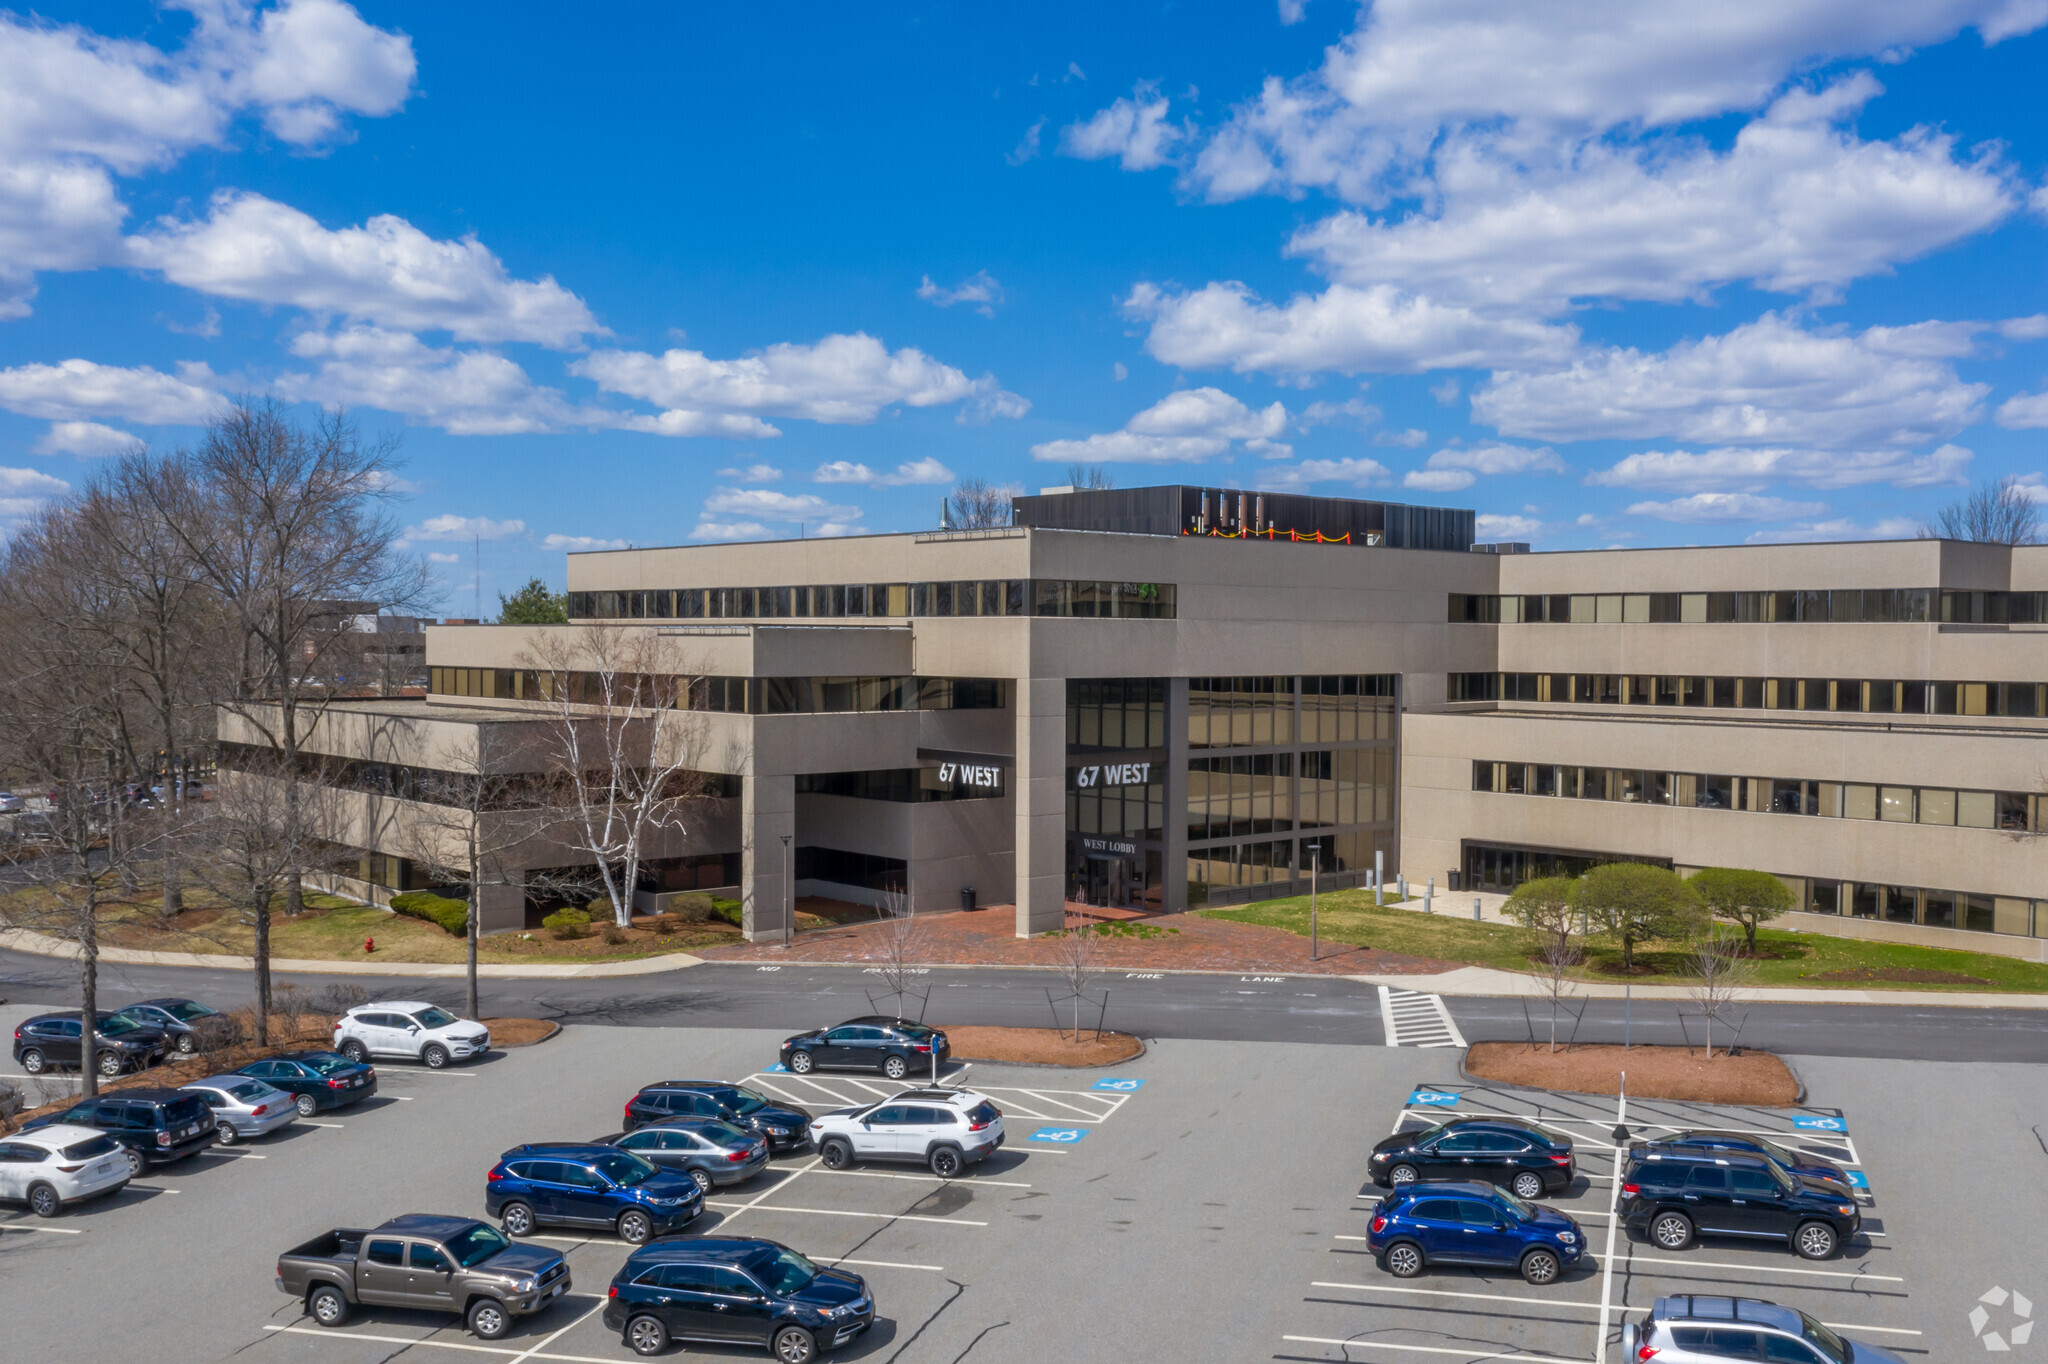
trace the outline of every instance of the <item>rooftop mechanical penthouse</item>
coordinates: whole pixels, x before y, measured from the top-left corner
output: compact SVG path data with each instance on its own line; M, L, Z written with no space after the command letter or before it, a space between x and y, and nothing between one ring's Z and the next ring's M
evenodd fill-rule
M1797 926L2041 956L2048 925L2048 548L1918 541L1530 554L1473 545L1473 512L1224 489L1164 487L1018 497L1013 527L570 555L570 625L430 627L428 699L340 703L315 737L317 779L347 788L357 894L389 893L414 879L405 831L419 816L418 774L520 754L553 685L534 658L570 659L598 633L660 641L683 680L669 694L709 792L683 826L650 836L641 894L730 887L752 936L779 936L795 895L869 902L895 888L921 913L976 903L1012 907L1020 935L1060 927L1067 900L1168 912L1305 891L1313 861L1325 886L1359 885L1373 867L1445 890L1507 890L1524 878L1612 859L1755 867L1783 877L1804 909ZM540 908L517 884L486 888L487 926L520 929ZM575 862L562 846L535 846L528 867Z

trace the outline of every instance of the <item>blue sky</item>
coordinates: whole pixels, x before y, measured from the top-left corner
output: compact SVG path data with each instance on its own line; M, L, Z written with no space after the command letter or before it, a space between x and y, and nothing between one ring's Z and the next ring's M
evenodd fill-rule
M957 476L1035 492L1076 461L1102 464L1121 486L1192 481L1477 507L1483 536L1563 547L1899 536L1972 482L2008 474L2041 488L2048 412L2048 135L2037 93L2048 46L2048 4L2027 0L1731 0L1715 6L1485 0L1015 7L605 6L566 26L553 6L107 1L0 13L0 525L135 439L173 447L228 396L350 406L365 427L403 436L402 522L441 566L448 614L469 613L479 536L485 608L531 573L562 581L564 548L921 529Z

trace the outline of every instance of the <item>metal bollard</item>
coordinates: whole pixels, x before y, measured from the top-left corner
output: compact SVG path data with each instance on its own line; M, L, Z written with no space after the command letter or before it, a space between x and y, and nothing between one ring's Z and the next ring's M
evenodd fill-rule
M1405 874L1397 874L1397 887L1399 900L1400 899L1405 901L1408 897L1408 889L1405 877Z
M1423 897L1423 905L1425 913L1433 914L1434 877L1430 877L1427 881Z
M1476 896L1473 902L1473 920L1482 922L1481 900Z

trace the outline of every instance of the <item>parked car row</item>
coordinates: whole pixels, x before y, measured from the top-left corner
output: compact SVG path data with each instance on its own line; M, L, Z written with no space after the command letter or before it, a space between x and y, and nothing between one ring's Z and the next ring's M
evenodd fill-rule
M1537 1123L1505 1118L1457 1119L1380 1139L1369 1156L1370 1181L1359 1197L1376 1197L1366 1240L1381 1269L1398 1278L1413 1278L1436 1264L1516 1270L1530 1284L1547 1286L1590 1261L1585 1230L1571 1215L1533 1200L1570 1190L1577 1175L1571 1138ZM1860 1210L1847 1173L1832 1163L1749 1134L1691 1131L1628 1145L1616 1211L1626 1229L1670 1253L1682 1250L1704 1235L1781 1243L1805 1259L1830 1259L1861 1230ZM1687 1297L1658 1299L1645 1320L1624 1327L1624 1356L1632 1360L1767 1360L1814 1364L1894 1360L1897 1356L1839 1336L1802 1312L1753 1299Z

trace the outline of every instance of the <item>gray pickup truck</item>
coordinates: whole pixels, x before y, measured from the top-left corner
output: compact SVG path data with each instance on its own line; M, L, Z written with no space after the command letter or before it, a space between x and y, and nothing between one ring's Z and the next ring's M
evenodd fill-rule
M469 1218L408 1213L371 1230L336 1228L281 1255L277 1263L276 1282L280 1292L304 1300L308 1314L323 1327L338 1327L345 1322L354 1304L458 1312L477 1336L493 1340L508 1334L514 1318L541 1310L570 1290L570 1272L560 1252L511 1242L492 1226Z

